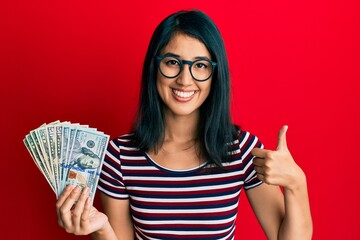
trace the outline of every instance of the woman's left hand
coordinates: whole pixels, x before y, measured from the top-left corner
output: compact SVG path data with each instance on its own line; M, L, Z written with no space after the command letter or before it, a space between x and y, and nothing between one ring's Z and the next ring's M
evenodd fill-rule
M286 141L286 133L289 126L284 126L279 130L278 140L278 144L276 150L269 150L265 149L255 148L251 151L252 155L255 157L253 160L257 174L258 179L268 184L273 185L278 185L290 190L296 189L298 185L303 183L305 179L305 174L301 169L295 162L291 154L288 149Z

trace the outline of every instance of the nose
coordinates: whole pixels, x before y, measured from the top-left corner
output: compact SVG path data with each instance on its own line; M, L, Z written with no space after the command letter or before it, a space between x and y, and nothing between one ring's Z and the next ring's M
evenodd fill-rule
M191 74L189 65L188 64L184 64L183 69L177 78L176 81L179 85L187 86L193 84L194 79L193 79Z

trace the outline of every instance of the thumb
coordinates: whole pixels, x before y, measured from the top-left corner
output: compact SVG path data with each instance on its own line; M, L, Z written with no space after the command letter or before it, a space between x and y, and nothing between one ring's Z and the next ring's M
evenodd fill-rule
M289 126L285 125L284 126L283 125L279 131L278 136L278 143L276 151L277 150L287 150L286 134L288 127Z

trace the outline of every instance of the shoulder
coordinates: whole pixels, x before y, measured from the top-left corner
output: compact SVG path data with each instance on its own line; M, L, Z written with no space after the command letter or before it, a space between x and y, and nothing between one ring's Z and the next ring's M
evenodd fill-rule
M138 150L135 143L134 138L134 134L130 133L128 134L124 134L117 137L113 138L109 141L107 149L107 153L110 154L110 152L113 156L117 156L117 158L120 154L120 150L122 152L126 152L126 151L131 149L133 151Z
M237 131L236 136L234 140L231 145L238 145L242 151L245 151L249 149L258 148L263 148L263 144L262 143L257 136L248 131L241 129L239 126L235 125L236 131Z
M134 145L135 141L134 134L132 133L127 133L129 134L124 134L114 138L110 141L110 144L118 147L121 146L130 146Z

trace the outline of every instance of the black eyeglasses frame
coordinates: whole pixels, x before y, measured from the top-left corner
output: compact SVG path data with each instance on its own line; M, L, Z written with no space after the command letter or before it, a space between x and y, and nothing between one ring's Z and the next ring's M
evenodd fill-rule
M177 77L180 75L184 68L184 65L187 64L189 65L189 71L193 79L199 82L203 82L209 80L207 79L211 78L217 65L217 63L212 61L208 59L198 59L194 61L184 60L182 60L175 56L169 55L164 55L162 56L155 56L155 58L157 62L157 66L160 72L164 77L172 79ZM161 70L160 66L160 62L167 57L172 57L176 59L177 59L180 64L180 70L178 74L174 76L170 77L164 74ZM198 62L201 61L207 61L212 65L212 69L211 73L208 78L207 78L203 80L199 80L194 77L191 69L194 63Z

